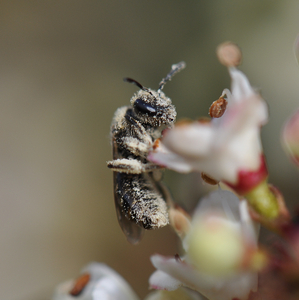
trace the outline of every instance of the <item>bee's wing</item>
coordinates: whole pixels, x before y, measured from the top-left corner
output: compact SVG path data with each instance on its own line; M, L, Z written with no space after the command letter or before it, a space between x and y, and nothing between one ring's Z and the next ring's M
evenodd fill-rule
M120 183L119 180L120 179L117 172L113 172L114 180L114 191L115 205L117 216L117 218L121 228L125 235L128 241L132 244L136 244L140 241L142 237L144 232L144 228L138 225L131 220L130 220L126 217L122 207L120 199L121 195L118 193L119 189L118 187Z
M119 192L121 183L120 177L117 172L113 172L114 193L115 205L117 216L117 217L119 224L127 239L131 244L136 244L140 241L142 237L144 232L144 228L138 225L126 217L122 207L121 204L121 196ZM118 152L117 149L117 145L114 139L114 137L112 141L113 143L113 159L115 159L119 158Z

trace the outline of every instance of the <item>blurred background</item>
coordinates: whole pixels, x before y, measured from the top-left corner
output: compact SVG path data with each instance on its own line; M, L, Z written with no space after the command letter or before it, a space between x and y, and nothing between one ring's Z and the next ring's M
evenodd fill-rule
M293 53L293 43L299 31L299 1L260 0L242 1L232 0L196 1L151 0L101 1L53 0L49 1L0 1L0 8L0 183L0 298L7 300L47 300L58 283L78 275L81 268L90 261L105 262L126 278L141 298L148 292L148 278L153 270L148 257L154 253L173 255L181 250L176 237L169 227L146 233L141 243L135 247L127 243L116 220L113 197L112 174L106 167L106 161L111 159L111 147L109 139L109 128L114 111L120 106L126 105L137 88L122 81L122 77L132 77L145 86L156 89L160 80L167 74L172 64L184 60L188 66L163 89L177 107L178 117L196 118L207 114L210 105L230 83L227 71L217 60L215 50L219 43L229 40L237 43L243 49L243 63L241 67L255 87L260 88L270 108L270 121L263 129L262 136L270 173L270 180L284 193L290 207L295 207L299 191L298 174L295 168L285 156L280 143L281 128L286 119L299 105L299 72ZM197 174L182 175L167 171L164 178L176 201L190 211L206 189Z

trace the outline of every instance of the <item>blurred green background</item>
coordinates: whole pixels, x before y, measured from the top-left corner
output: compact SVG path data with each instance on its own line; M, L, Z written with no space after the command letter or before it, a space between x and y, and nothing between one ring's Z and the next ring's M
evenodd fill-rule
M209 1L163 0L93 1L60 0L56 1L0 1L0 160L1 164L0 177L0 282L1 300L48 300L55 286L62 281L77 276L84 264L94 260L107 263L127 279L141 297L147 293L149 276L153 270L148 257L154 253L173 255L180 250L175 236L170 227L146 233L142 242L137 247L128 244L117 223L113 200L112 173L106 167L106 161L111 159L109 128L114 111L120 106L127 105L137 87L122 82L123 77L132 77L147 87L156 89L160 80L167 74L172 64L184 60L188 66L163 89L177 107L178 117L196 118L207 114L209 106L230 83L226 69L218 62L214 51L219 43L229 40L238 43L243 51L243 63L241 67L255 87L260 88L270 108L270 121L263 129L263 141L270 172L270 181L280 188L285 195L291 208L296 204L299 188L297 171L285 156L280 145L280 132L284 121L299 105L299 71L293 55L293 42L299 31L299 2L274 0L215 0ZM205 188L197 174L181 175L166 171L165 180L177 201L189 210L194 206Z

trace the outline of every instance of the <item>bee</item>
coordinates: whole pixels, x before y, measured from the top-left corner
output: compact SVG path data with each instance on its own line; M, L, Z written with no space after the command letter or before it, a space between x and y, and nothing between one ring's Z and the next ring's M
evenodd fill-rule
M127 106L121 107L115 112L111 126L111 136L113 151L113 160L107 162L107 166L113 171L114 183L114 194L117 217L120 225L129 242L133 244L137 243L141 238L145 229L156 229L165 226L169 223L165 192L165 190L160 181L162 167L147 160L147 156L157 140L162 136L162 131L173 126L176 118L176 110L170 99L162 91L166 82L171 80L174 75L185 67L185 63L181 62L172 66L171 70L167 75L160 83L157 91L145 87L135 80L130 78L124 78L124 81L134 84L141 89L130 99L131 106Z

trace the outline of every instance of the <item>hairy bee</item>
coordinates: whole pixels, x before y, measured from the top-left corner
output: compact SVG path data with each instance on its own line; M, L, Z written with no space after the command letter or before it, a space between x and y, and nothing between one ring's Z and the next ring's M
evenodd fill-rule
M127 77L123 80L136 85L141 89L131 97L131 106L125 106L116 110L111 127L111 137L113 148L113 160L107 162L107 166L114 171L114 178L115 206L119 223L129 242L136 243L140 240L145 229L156 229L164 226L168 224L168 215L164 189L159 181L161 177L161 167L147 160L148 153L153 147L155 141L161 137L163 130L170 127L174 124L176 117L176 111L170 99L166 97L162 90L166 82L171 80L172 76L184 68L186 63L182 62L173 65L169 73L160 83L157 91L144 87L136 81Z

